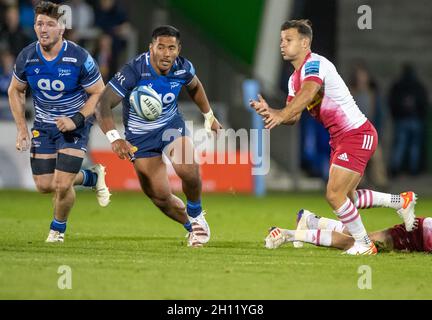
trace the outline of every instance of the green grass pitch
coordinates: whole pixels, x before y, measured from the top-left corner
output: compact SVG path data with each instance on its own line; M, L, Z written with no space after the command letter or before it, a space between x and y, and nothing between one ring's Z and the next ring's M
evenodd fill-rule
M341 251L307 245L300 250L287 245L277 250L268 250L263 247L263 240L269 226L294 227L295 212L304 207L328 217L334 217L321 194L273 194L261 199L243 195L204 195L203 200L212 233L212 240L206 248L187 248L184 229L160 213L142 193L114 193L110 207L99 208L93 193L84 191L77 192L77 202L70 216L65 244L44 244L51 218L51 198L37 193L17 191L0 191L0 299L386 299L432 299L432 254L383 253L373 257L351 257L341 255ZM370 232L401 222L392 209L362 210L363 221ZM72 271L72 289L60 290L57 285L59 277L58 267L68 265ZM363 265L370 266L372 273L372 289L358 289L359 268ZM432 199L419 196L417 215L431 215Z

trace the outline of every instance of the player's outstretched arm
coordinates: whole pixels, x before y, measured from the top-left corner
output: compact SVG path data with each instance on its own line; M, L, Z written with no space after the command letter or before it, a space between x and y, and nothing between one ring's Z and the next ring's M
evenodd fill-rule
M267 116L265 121L267 129L271 129L278 125L282 123L288 124L292 122L296 122L299 118L304 109L311 103L316 95L319 91L322 86L313 81L305 81L302 86L300 90L289 103L288 101L286 105L280 112L271 114Z
M14 118L17 128L16 149L20 151L25 151L29 148L30 144L30 137L25 117L25 95L27 87L27 83L22 83L15 79L13 76L8 90L9 102L12 114Z
M271 108L263 97L259 94L258 97L258 101L251 99L249 101L250 106L255 109L256 112L263 117L264 121L268 118L271 117L277 117L279 113L280 114L282 110L278 109ZM282 123L288 125L293 125L298 122L301 116L301 112L298 115Z
M96 104L105 87L102 79L99 79L96 83L86 88L85 90L88 95L88 99L81 109L76 114L71 117L61 117L56 119L56 126L61 132L65 132L72 131L78 128L84 127L85 123L85 119L93 115L95 111Z
M222 129L222 125L219 122L215 117L212 111L203 86L196 75L192 80L186 87L187 91L191 98L199 108L205 119L205 127L208 132L214 131L217 132L217 130Z
M305 81L301 89L290 102L287 102L284 108L279 110L277 109L270 108L267 103L260 94L258 97L258 101L250 100L250 106L254 108L264 119L266 129L271 129L281 124L286 124L291 125L296 123L300 119L302 111L311 103L321 87L320 85L312 81Z
M133 148L128 142L121 138L120 134L116 129L113 116L112 109L121 103L122 97L115 93L110 85L107 85L105 88L96 105L95 115L99 126L108 139L111 144L112 150L117 154L120 159L133 159Z

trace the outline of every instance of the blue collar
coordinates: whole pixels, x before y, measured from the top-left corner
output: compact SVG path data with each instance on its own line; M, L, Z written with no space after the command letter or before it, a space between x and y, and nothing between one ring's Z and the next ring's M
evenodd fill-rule
M46 60L43 55L40 48L40 45L39 40L36 45L36 49L37 53L43 62L50 67L54 65L62 56L68 45L66 40L63 40L63 44L61 49L58 54L56 58L50 61Z

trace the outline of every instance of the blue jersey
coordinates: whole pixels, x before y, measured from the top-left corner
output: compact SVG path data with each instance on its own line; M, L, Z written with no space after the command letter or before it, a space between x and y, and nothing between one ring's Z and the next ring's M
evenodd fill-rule
M13 75L20 82L28 84L31 89L35 111L35 121L46 123L55 123L55 118L62 116L71 117L80 110L89 97L84 89L94 84L102 77L98 67L91 55L84 49L72 42L64 40L62 48L57 57L51 61L47 61L42 55L39 42L34 42L22 50L18 56L16 62Z
M178 57L167 75L158 75L151 65L150 60L150 53L146 52L127 63L109 82L114 91L123 98L123 120L127 135L132 134L142 135L167 125L178 113L177 99L183 85L189 84L195 75L195 71L191 62L182 57ZM161 116L153 121L148 121L138 116L129 102L129 95L134 88L141 85L151 86L160 96L163 104Z

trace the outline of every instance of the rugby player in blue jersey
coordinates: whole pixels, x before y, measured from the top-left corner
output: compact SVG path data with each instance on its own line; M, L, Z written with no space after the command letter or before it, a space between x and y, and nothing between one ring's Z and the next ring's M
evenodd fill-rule
M75 200L74 185L81 185L94 188L100 205L105 207L109 202L110 194L105 182L105 169L99 164L88 170L80 170L85 155L90 129L93 123L95 106L104 86L98 67L88 52L74 43L63 39L65 27L60 18L62 14L59 10L59 6L51 2L42 1L35 8L35 22L34 27L38 40L24 48L17 57L12 80L8 91L11 110L17 126L16 149L24 152L30 148L32 173L38 191L42 193L54 193L54 216L46 242L63 242L67 219ZM35 116L31 141L25 117L25 95L28 87L32 93Z
M100 98L96 108L96 117L101 128L111 143L113 151L122 159L127 159L133 156L133 164L144 192L164 214L183 225L188 232L188 245L192 247L202 246L210 240L210 229L204 216L205 212L202 208L201 199L201 178L197 161L181 161L182 156L194 154L192 139L187 135L184 121L178 109L177 99L182 87L185 87L190 96L204 116L206 129L216 131L222 127L214 116L202 85L191 62L179 55L181 48L179 31L171 26L161 26L154 30L148 52L143 53L125 65L109 82ZM163 103L162 114L155 121L148 121L138 116L130 105L129 96L132 90L139 85L149 86L159 94ZM182 181L182 187L187 199L186 208L182 201L172 193L168 179L166 166L162 158L163 152L173 165L175 171ZM123 120L126 140L122 139L115 127L111 109L118 105L121 100L123 104Z

